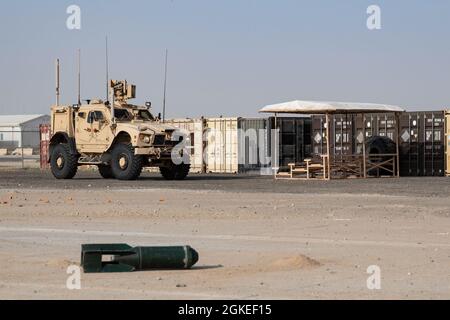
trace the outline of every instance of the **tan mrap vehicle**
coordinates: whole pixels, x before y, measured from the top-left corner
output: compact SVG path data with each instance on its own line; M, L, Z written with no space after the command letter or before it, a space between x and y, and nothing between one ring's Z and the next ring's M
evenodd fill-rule
M50 142L50 156L49 161L53 175L58 179L70 179L74 177L79 165L97 165L102 178L115 178L121 180L136 180L144 167L159 167L161 173L164 178L170 180L180 180L185 178L188 174L190 167L187 154L181 146L182 138L175 128L162 123L151 114L149 102L145 107L130 104L126 101L135 97L135 85L129 85L124 81L111 81L110 86L112 103L99 100L91 100L84 104L69 106L52 106L51 111L51 124L52 136Z

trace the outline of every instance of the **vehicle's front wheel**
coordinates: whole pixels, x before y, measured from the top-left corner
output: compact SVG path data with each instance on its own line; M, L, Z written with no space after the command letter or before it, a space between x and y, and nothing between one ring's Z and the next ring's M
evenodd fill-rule
M172 164L164 167L160 167L160 172L163 177L167 180L181 180L185 179L188 174L190 169L190 165L188 164L184 164L176 165Z
M98 165L98 169L101 176L105 179L110 179L114 178L114 176L112 172L111 166L109 165Z
M78 157L70 152L70 148L68 144L64 143L53 146L51 155L50 162L51 171L54 177L58 179L72 179L76 174L78 167Z
M116 179L123 180L136 180L140 176L143 166L143 160L142 156L134 154L134 147L130 144L119 143L113 147L111 154L111 168L112 174Z

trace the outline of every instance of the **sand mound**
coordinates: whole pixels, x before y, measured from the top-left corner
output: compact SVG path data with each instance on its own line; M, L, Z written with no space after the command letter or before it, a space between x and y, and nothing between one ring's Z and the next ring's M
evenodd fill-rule
M73 265L77 265L79 264L68 260L60 259L50 259L52 260L48 260L45 265L49 267L53 267L61 269L66 269L68 266Z
M304 255L299 254L294 256L286 257L273 261L270 265L271 269L280 270L284 270L305 269L310 268L317 267L321 265L321 263Z

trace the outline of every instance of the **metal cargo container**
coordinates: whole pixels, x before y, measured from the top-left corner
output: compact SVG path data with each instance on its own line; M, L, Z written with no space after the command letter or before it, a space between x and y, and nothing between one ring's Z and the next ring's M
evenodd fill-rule
M239 118L238 121L238 146L238 151L239 165L238 172L243 172L258 171L264 168L271 168L271 158L269 155L270 134L268 120L263 118Z
M356 154L362 154L363 132L365 132L366 141L370 138L374 136L380 136L387 137L396 143L397 133L395 115L391 113L378 113L376 114L366 114L364 116L359 113L356 117L356 127L355 131L356 135L355 146ZM364 118L364 128L363 125L363 120Z
M355 127L356 115L352 114L336 114L331 117L330 136L330 141L331 155L335 157L342 155L351 155L355 153L355 148L353 136L355 135ZM326 133L326 122L324 116L314 115L312 118L312 155L318 155L326 153L326 143L325 139Z
M443 111L432 111L428 112L410 112L402 114L400 122L400 173L404 176L441 176L445 174L445 139L444 134L445 116Z
M311 117L270 117L269 120L271 130L275 129L279 129L278 145L278 164L282 169L286 169L289 163L299 163L311 155ZM275 124L275 118L277 123Z
M266 167L265 163L269 161L265 155L267 155L267 119L257 118L206 118L206 171L214 173L231 173L246 172Z
M400 115L399 134L400 148L400 176L440 176L444 174L444 157L443 153L444 149L443 137L444 133L444 116L442 111L431 111L429 112L405 112ZM380 114L369 114L365 115L365 125L366 139L375 136L386 136L396 143L397 139L397 132L395 122L395 116L390 113L382 113ZM356 132L358 136L362 133L362 116L358 115L356 123ZM357 153L361 153L362 148L361 139L356 138L356 147Z
M183 134L187 136L188 140L186 145L190 152L190 163L191 165L190 172L194 173L198 173L205 172L205 168L203 160L203 154L205 146L203 139L204 132L205 126L205 120L202 118L198 119L173 119L167 120L164 122L180 129Z
M450 110L446 112L445 121L445 145L446 163L446 167L445 165L446 171L446 175L450 176Z

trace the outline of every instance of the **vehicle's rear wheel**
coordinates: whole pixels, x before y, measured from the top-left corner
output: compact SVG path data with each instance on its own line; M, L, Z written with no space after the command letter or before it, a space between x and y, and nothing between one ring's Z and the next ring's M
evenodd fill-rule
M185 179L188 174L190 169L190 165L188 164L184 164L176 165L172 164L164 167L160 167L160 172L163 177L167 180L181 180Z
M65 143L61 143L53 147L51 155L50 162L51 171L54 177L58 179L72 179L76 174L78 167L78 156L71 153L69 145Z
M119 143L113 147L111 154L111 168L112 174L116 179L123 180L136 180L140 176L143 166L143 157L139 155L134 155L134 147L130 144Z
M114 178L114 176L110 165L98 165L98 169L100 174L103 178L108 179Z

